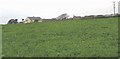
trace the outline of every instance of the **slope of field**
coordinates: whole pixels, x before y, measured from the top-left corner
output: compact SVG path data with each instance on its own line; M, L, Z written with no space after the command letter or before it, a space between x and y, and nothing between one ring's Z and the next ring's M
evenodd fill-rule
M71 56L78 57L114 57L118 55L118 19L116 18L103 18L101 19L97 19L79 20L68 20L60 21L46 22L38 23L24 24L20 24L4 25L3 28L3 46L2 44L3 52L3 56L7 56L16 57L14 56L23 57L21 56L28 57L54 57L58 56L63 57L67 56L68 57L73 57Z

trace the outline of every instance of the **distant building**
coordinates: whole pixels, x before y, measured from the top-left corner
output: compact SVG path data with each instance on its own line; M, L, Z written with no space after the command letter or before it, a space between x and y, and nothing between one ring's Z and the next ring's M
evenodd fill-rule
M79 16L75 16L74 14L73 19L81 19L83 17Z
M42 19L39 17L27 17L24 22L25 23L37 22L42 22Z
M113 16L113 14L108 14L104 15L105 18L109 18Z
M105 16L103 15L99 15L95 16L95 18L105 18Z
M84 18L91 19L96 17L94 15L90 15L88 16L84 16Z

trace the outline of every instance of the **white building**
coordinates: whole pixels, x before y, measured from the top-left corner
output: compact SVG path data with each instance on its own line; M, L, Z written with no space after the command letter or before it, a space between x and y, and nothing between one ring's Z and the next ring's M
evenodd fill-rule
M27 17L24 22L25 23L37 22L42 22L42 19L39 17Z

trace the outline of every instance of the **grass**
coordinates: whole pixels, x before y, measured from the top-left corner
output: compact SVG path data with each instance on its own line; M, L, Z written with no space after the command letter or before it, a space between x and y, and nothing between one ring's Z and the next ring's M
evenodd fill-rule
M68 20L60 21L46 22L38 23L24 24L20 24L4 25L3 28L3 41L2 39L3 44L2 46L3 52L3 56L10 57L67 57L89 57L113 57L118 56L118 19L116 18L104 18L100 19L96 19L92 20L93 19L85 20Z

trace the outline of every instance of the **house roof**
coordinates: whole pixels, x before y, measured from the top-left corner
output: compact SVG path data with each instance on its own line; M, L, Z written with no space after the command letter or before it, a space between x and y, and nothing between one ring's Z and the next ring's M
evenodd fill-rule
M42 18L38 17L27 17L31 20L40 20Z

